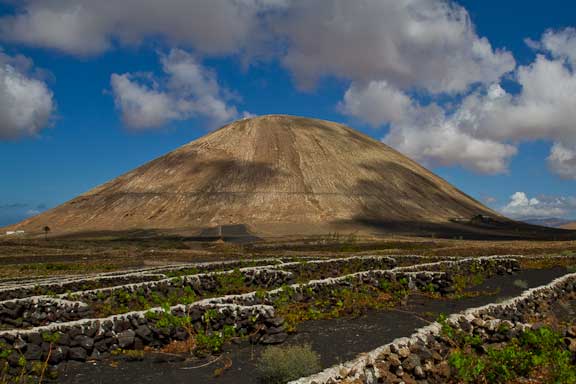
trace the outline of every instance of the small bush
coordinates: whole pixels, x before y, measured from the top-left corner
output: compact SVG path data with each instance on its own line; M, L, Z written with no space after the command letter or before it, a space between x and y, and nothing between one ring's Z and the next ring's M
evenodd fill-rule
M295 379L315 373L321 370L319 355L312 350L311 346L306 344L298 346L268 347L261 354L257 367L259 382L263 384L283 384Z
M576 384L576 368L572 360L572 355L564 343L562 336L549 328L544 327L534 331L530 329L504 345L486 347L484 354L475 353L475 349L470 347L481 345L483 341L479 338L476 343L469 335L453 330L443 330L444 334L461 346L452 352L448 360L453 369L458 383L482 384L487 383L500 384L514 382L520 378L538 377L543 380L537 382L560 384Z

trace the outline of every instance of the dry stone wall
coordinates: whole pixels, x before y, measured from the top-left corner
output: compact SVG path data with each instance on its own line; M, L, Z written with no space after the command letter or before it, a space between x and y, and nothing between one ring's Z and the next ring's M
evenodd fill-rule
M84 361L89 358L97 359L119 349L141 349L145 346L160 347L174 340L185 340L189 335L184 327L168 327L159 324L158 320L154 318L153 313L163 314L164 310L158 308L148 311L134 312L106 318L82 320L59 324L53 324L28 330L14 330L0 333L0 345L12 352L8 361L13 366L17 365L17 356L24 355L28 361L47 360L51 343L54 350L49 359L49 364L56 364L65 360L73 360ZM249 335L254 333L265 336L278 334L281 326L281 320L275 318L273 308L268 306L257 306L247 307L231 305L193 305L186 306L180 305L170 308L171 314L176 317L190 316L191 326L197 329L207 329L211 332L219 332L227 325L231 325L238 335ZM212 311L208 321L205 315L208 311Z
M417 330L412 336L397 339L392 342L360 356L353 360L325 370L309 377L298 379L289 384L378 383L444 383L449 381L451 373L447 360L453 343L442 334L442 324L436 322ZM530 328L539 327L531 322L543 318L549 313L550 307L560 300L573 300L576 296L576 274L569 274L554 280L548 285L528 290L521 295L503 302L470 309L447 318L445 324L463 333L481 338L483 346L508 342ZM567 335L571 343L576 344L576 334Z
M0 331L0 355L8 354L8 363L16 369L18 356L25 356L28 361L42 361L48 358L51 365L66 360L84 361L89 358L100 358L118 349L141 349L145 346L157 348L175 340L185 340L192 331L211 334L233 330L235 335L248 337L251 342L270 344L283 342L286 338L283 320L275 315L274 304L288 290L294 293L292 300L308 300L330 294L335 288L367 285L378 286L383 281L402 281L409 290L432 290L441 293L452 293L455 275L474 272L488 275L511 272L519 267L514 259L503 257L492 257L420 264L416 266L398 267L395 258L374 256L337 259L274 263L222 271L222 265L203 265L204 270L215 268L213 272L158 279L170 271L199 270L189 265L132 271L127 275L101 275L83 280L75 278L62 284L79 284L80 290L57 297L37 296L0 301L0 328L12 328ZM167 292L177 287L190 287L198 297L208 294L225 292L226 287L218 286L219 279L228 276L238 276L238 272L254 292L201 299L191 303L175 305L169 308L156 307L143 311L133 311L95 319L90 304L116 292L143 293L157 291ZM118 279L123 277L152 278L148 280L111 287L83 290L81 283ZM291 285L301 276L335 276ZM14 292L15 287L5 286L0 292ZM351 269L360 271L339 276ZM225 263L224 267L232 265L237 267L242 264ZM46 286L52 286L53 281L49 281ZM417 258L420 263L426 258Z
M395 266L394 260L388 257L353 258L330 260L316 260L312 263L271 260L259 261L251 266L233 270L220 270L224 268L244 266L246 262L205 263L198 265L182 265L131 271L125 275L111 274L102 274L82 279L77 277L58 282L47 278L44 283L18 287L8 283L0 289L0 294L11 299L0 301L0 352L9 352L8 362L15 367L18 363L17 357L24 356L29 361L46 360L51 345L55 348L49 359L50 364L56 364L64 360L81 360L100 357L118 349L142 348L146 346L159 347L171 341L185 339L189 333L175 319L185 319L193 330L212 333L221 332L224 326L232 326L236 335L249 335L251 341L265 344L282 342L287 336L283 328L283 320L275 317L273 306L259 304L241 305L213 302L208 299L185 305L172 306L169 310L158 307L143 311L135 311L103 318L91 318L94 314L89 304L118 292L146 294L156 291L167 293L176 288L191 287L198 296L215 293L227 288L219 285L227 276L240 274L247 285L256 288L267 289L291 283L297 273L309 272L315 274L337 274L352 263L359 269ZM76 288L77 292L62 294L53 297L44 295L21 298L13 297L36 293L40 286L43 292ZM200 270L212 272L166 278L166 274ZM175 324L165 325L167 312ZM114 282L129 283L116 286L105 286ZM83 289L95 285L106 285L96 289Z

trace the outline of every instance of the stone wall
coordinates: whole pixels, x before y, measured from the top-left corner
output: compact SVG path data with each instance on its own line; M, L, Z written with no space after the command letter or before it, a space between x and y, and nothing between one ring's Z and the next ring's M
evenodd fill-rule
M155 293L167 297L172 294L177 295L181 294L184 287L190 287L192 292L200 297L213 294L224 288L219 277L231 274L234 271L223 271L154 281L93 290L83 291L62 295L58 298L52 298L45 296L40 296L24 299L7 300L0 303L0 328L26 328L60 322L90 318L95 314L94 307L100 305L105 301L114 302L113 298L128 295L151 300L151 296ZM293 279L292 274L281 270L256 268L246 268L239 271L244 283L248 287L267 289L291 283Z
M233 327L239 335L250 335L251 342L268 343L280 343L286 338L282 320L275 317L273 305L288 287L295 294L292 300L307 300L329 294L334 288L367 285L379 286L382 280L401 282L410 290L433 290L440 293L450 293L457 273L481 273L486 275L510 272L517 266L512 259L496 257L431 263L419 266L386 269L395 265L395 261L387 257L369 257L326 260L303 263L286 263L243 268L239 270L249 286L262 287L260 291L245 294L203 299L188 305L177 305L170 308L170 313L179 318L189 318L191 326L197 331L202 329L208 332L220 332L225 325ZM9 352L11 365L17 364L17 357L23 354L30 361L46 360L51 349L50 363L55 364L68 359L84 361L88 357L99 358L116 349L140 349L146 346L159 347L173 340L184 340L188 335L183 326L159 326L163 309L157 308L90 320L90 307L85 304L115 292L136 292L158 290L168 291L173 287L190 287L200 295L217 291L218 278L239 271L221 271L96 289L63 295L59 298L51 298L46 296L0 302L0 322L12 326L32 326L32 329L16 329L0 332L0 348ZM384 268L359 272L343 276L310 281L306 283L288 285L299 272L310 271L315 274L336 274L346 270L352 263L356 263L355 268ZM18 315L22 320L21 325L11 324L8 319ZM159 270L147 270L142 274L156 274ZM118 277L114 275L97 277L96 279ZM284 287L265 291L265 289L282 286ZM37 326L44 322L52 324ZM57 341L51 338L57 334Z
M22 299L0 302L0 329L5 328L25 328L39 326L47 323L56 322L66 322L90 317L92 313L89 306L84 303L58 299L38 297L29 299Z
M0 301L29 297L33 296L63 294L67 292L72 292L147 282L155 281L167 278L167 273L176 273L189 270L195 274L249 267L272 265L282 263L282 259L257 259L253 260L224 261L174 265L168 266L144 268L130 271L101 273L90 277L82 276L50 278L41 279L35 282L29 283L16 282L0 288Z
M290 384L374 383L380 382L393 383L422 383L437 384L448 382L451 372L447 359L453 343L442 335L442 325L436 322L428 326L421 328L410 337L397 339L387 344L346 363L327 369L317 374L291 382ZM452 315L446 320L446 324L466 334L479 336L485 348L493 344L505 343L533 326L525 321L545 317L550 306L559 300L572 299L576 298L576 274L570 274L555 280L548 285L528 290L521 295L498 304L492 304L467 310L462 313ZM576 333L568 330L570 343L576 347Z
M263 304L272 305L285 294L284 290L288 289L294 292L292 300L297 301L302 301L327 294L336 288L360 286L367 284L378 287L383 279L393 282L405 279L407 287L412 290L420 290L437 292L441 294L447 294L455 291L454 280L455 275L469 275L473 273L479 273L486 277L503 273L512 273L519 268L517 261L506 257L492 257L462 259L454 261L429 263L406 267L399 267L388 270L374 270L359 272L343 276L318 280L313 280L306 283L296 284L269 291L262 295L255 292L238 295L229 295L207 300L207 302L246 305Z
M46 360L50 351L49 364L57 364L65 360L84 361L89 358L98 359L107 356L110 352L120 349L141 349L145 346L160 347L174 340L184 340L189 336L185 327L160 325L159 320L162 316L163 310L158 307L149 311L134 312L106 318L75 321L62 324L53 324L28 330L17 330L0 332L0 349L9 354L8 361L11 366L17 367L19 355L23 355L29 362ZM274 317L274 308L266 306L206 305L198 304L185 306L180 305L170 308L170 312L177 317L189 316L192 328L197 330L202 329L211 332L221 332L226 324L233 327L237 335L251 336L252 340L264 343L272 343L282 341L286 338L283 328L283 320ZM207 311L211 311L209 321L205 315ZM159 314L158 320L153 316L154 312Z
M141 299L153 302L153 295L165 297L172 295L180 296L183 292L183 288L189 287L194 294L200 298L226 291L226 287L221 285L227 283L225 277L234 274L241 274L242 283L246 288L266 290L295 282L295 277L308 274L323 275L339 274L344 270L352 268L358 269L387 268L396 265L393 258L376 256L363 258L353 257L342 259L319 260L302 262L293 262L247 267L234 270L220 271L148 281L131 283L117 286L83 290L108 280L129 282L151 276L157 277L158 269L134 272L125 276L105 276L61 283L57 285L59 291L69 288L77 288L79 292L56 295L60 302L47 296L33 296L32 298L7 300L0 302L0 327L25 328L59 322L88 318L94 314L93 307L102 307L104 303L115 304L115 297L128 297L137 296ZM199 265L204 269L216 269L224 267L244 265L253 261L242 262L204 263ZM160 271L192 271L190 264L185 266L165 267ZM43 288L52 288L56 285L51 283ZM6 316L2 317L2 308L6 308ZM59 302L57 309L50 303ZM13 313L18 316L12 318ZM258 264L264 261L258 260ZM198 270L195 266L194 271Z
M354 257L320 260L314 260L303 262L295 262L279 264L275 268L294 273L295 277L305 277L313 274L317 279L321 279L339 276L346 273L371 270L381 270L394 268L397 264L396 259L388 256L366 256L362 257L354 256Z

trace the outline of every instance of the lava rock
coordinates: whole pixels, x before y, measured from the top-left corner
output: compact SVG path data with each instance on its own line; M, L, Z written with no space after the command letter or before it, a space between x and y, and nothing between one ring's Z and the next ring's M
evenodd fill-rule
M130 347L133 345L135 337L135 333L133 330L129 329L118 334L118 344L121 348L125 349Z
M79 361L85 361L87 357L87 352L84 348L80 347L74 347L69 349L69 359Z

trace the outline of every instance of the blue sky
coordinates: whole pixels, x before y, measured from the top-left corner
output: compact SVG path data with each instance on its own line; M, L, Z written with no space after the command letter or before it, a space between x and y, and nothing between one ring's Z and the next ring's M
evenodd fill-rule
M295 0L142 1L126 0L95 2L84 0L0 2L0 180L0 225L9 224L56 205L190 141L231 120L250 114L283 113L321 118L348 124L406 153L469 194L513 217L576 217L576 112L570 106L570 96L576 96L576 5L566 1L508 1L380 0L307 2ZM135 6L146 16L138 17Z

